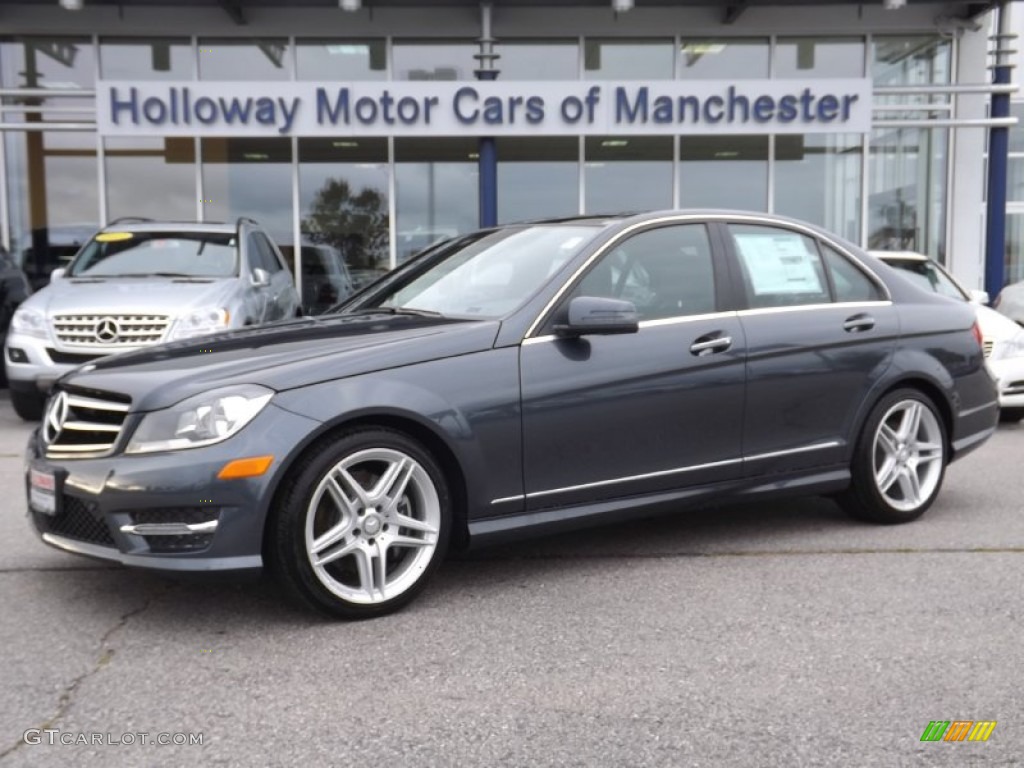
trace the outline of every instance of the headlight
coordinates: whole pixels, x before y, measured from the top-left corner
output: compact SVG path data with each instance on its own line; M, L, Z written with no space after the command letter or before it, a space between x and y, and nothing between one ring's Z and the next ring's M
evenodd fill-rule
M249 384L222 388L191 397L169 408L144 415L127 448L126 453L143 453L184 449L205 446L223 441L237 433L258 414L272 397L273 391L261 386Z
M220 308L192 311L178 318L170 335L169 340L185 339L227 329L230 321L230 314L226 309Z
M1003 359L1020 357L1024 357L1024 331L1016 333L1010 340L998 344L998 359Z
M19 333L40 338L48 338L48 333L45 315L41 312L35 310L22 308L17 310L12 317L10 328L13 332Z

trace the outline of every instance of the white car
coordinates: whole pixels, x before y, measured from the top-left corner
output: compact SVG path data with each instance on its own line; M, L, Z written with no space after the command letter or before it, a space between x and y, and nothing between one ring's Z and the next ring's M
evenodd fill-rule
M1005 422L1019 422L1024 416L1024 329L1008 317L984 305L989 300L985 291L965 289L940 265L926 256L912 252L896 252L870 251L872 255L904 273L916 283L942 295L974 303L983 339L984 350L989 368L998 381L1001 420Z
M1006 285L992 304L993 308L1020 325L1024 325L1024 281Z

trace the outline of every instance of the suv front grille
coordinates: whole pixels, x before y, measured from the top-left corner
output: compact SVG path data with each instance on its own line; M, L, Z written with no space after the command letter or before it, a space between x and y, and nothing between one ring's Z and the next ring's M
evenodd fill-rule
M42 533L50 533L79 541L106 546L115 546L114 540L106 523L97 517L87 504L73 496L66 495L62 496L62 511L56 518L33 511L34 522Z
M56 314L52 320L55 337L61 344L71 347L100 347L113 350L133 348L162 341L171 319L166 315L118 314Z
M991 356L994 346L994 341L990 339L983 339L983 353L986 358Z
M124 396L107 393L80 394L72 391L57 391L51 399L41 425L41 432L46 448L46 455L50 458L83 458L104 455L112 450L121 432L130 407L130 399Z

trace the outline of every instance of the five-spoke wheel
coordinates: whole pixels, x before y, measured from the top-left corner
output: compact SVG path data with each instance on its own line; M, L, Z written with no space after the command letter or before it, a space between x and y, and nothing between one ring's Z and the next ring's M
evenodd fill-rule
M273 526L272 559L288 587L304 601L329 612L347 616L376 616L402 606L421 589L446 550L450 527L450 503L444 476L430 454L408 436L386 429L361 429L339 437L319 450L292 473Z
M903 389L887 394L875 407L867 419L853 458L851 487L840 499L846 509L854 516L875 522L890 523L908 522L920 516L931 504L939 491L948 459L944 425L934 403L922 393L915 390Z

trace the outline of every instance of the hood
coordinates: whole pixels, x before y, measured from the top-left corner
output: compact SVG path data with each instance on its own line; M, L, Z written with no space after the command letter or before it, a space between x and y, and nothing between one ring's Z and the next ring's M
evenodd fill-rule
M280 391L330 380L489 349L493 346L500 323L496 321L463 321L440 318L382 314L378 315L342 315L298 320L201 337L197 339L163 344L104 358L71 371L60 380L61 385L121 393L132 397L132 411L147 411L166 407L194 394L230 384L255 383Z
M1022 331L1022 327L1008 317L988 307L975 305L979 327L984 338L997 343L1009 340Z
M189 310L224 306L237 278L63 278L52 282L32 296L25 306L48 313L74 312L88 314L166 314L174 318Z

